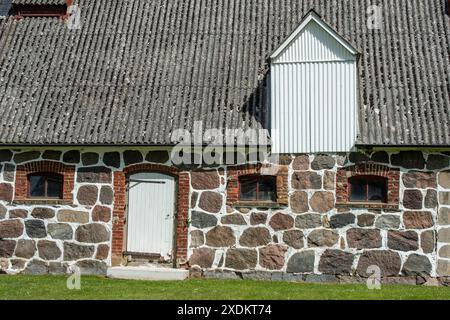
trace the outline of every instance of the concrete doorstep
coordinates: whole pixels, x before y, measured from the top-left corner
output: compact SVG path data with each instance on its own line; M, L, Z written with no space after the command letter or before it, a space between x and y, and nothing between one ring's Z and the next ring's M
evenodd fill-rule
M189 276L189 271L187 270L165 268L161 268L150 266L139 266L133 267L128 266L124 267L114 267L108 268L107 273L107 277L114 279L137 280L165 281L181 281L186 280Z

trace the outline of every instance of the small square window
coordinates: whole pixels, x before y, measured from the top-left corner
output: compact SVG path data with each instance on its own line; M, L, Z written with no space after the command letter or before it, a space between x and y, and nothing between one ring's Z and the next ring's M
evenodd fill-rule
M349 179L349 202L365 202L372 203L370 202L381 203L387 203L387 190L388 184L386 178L374 176L357 176Z
M239 178L240 186L240 201L249 201L272 202L277 202L276 185L276 177L272 176L247 176Z
M29 184L28 189L29 190L28 195L29 198L48 199L63 199L63 178L61 175L49 173L39 173L37 174L33 174L28 176L28 180Z

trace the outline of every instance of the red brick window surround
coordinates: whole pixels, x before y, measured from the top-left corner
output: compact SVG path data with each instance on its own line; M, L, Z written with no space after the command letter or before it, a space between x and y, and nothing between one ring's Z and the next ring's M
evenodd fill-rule
M370 163L365 163L339 169L336 178L337 182L336 193L336 206L369 208L376 209L398 209L399 205L400 172L398 169L391 168L382 165ZM356 180L357 177L361 177L361 179L366 179L376 181L386 181L387 189L387 193L385 198L383 201L373 202L368 201L368 202L363 201L359 202L351 201L350 196L350 185L352 180Z
M287 166L275 166L258 164L256 165L245 165L233 167L229 167L227 170L227 205L234 206L255 206L259 207L272 206L288 206L288 170ZM276 178L276 202L268 203L270 202L252 201L241 201L240 196L240 179L248 177L254 177L256 176L272 176Z
M66 165L58 162L46 161L38 161L17 166L16 173L15 193L14 202L32 202L47 203L45 202L71 204L73 201L73 195L75 170L75 166ZM63 181L62 199L37 199L29 197L29 176L43 173L44 175L53 174L61 176Z
M143 172L152 172L166 174L176 178L177 182L176 227L176 240L174 247L177 265L184 266L187 261L188 237L188 218L189 202L190 180L188 172L182 172L172 167L168 167L160 165L150 164L138 164L127 167L122 171L118 171L114 172L114 202L113 221L112 244L112 265L121 265L123 256L126 251L126 215L127 193L127 179L130 175Z

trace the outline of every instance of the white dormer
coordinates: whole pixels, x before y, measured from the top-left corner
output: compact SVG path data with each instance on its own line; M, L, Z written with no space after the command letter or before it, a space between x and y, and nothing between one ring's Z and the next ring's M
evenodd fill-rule
M320 18L315 12L311 11L299 26L271 56L271 96L272 152L281 153L347 152L354 146L357 136L357 51Z

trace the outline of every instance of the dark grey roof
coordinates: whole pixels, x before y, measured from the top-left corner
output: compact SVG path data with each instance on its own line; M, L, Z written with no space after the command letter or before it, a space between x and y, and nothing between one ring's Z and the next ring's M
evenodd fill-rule
M66 0L12 0L13 5L14 4L23 5L62 5L66 4Z
M0 28L0 144L170 144L170 132L182 128L191 129L194 121L202 120L205 128L268 128L266 98L264 86L268 68L268 57L298 25L305 14L312 8L317 12L362 54L360 61L361 106L360 115L360 144L450 145L449 60L449 18L444 13L445 0L378 0L383 6L382 30L368 30L366 10L373 0L147 0L79 0L82 20L81 30L69 30L58 18L27 18L17 21L13 18L3 22Z

